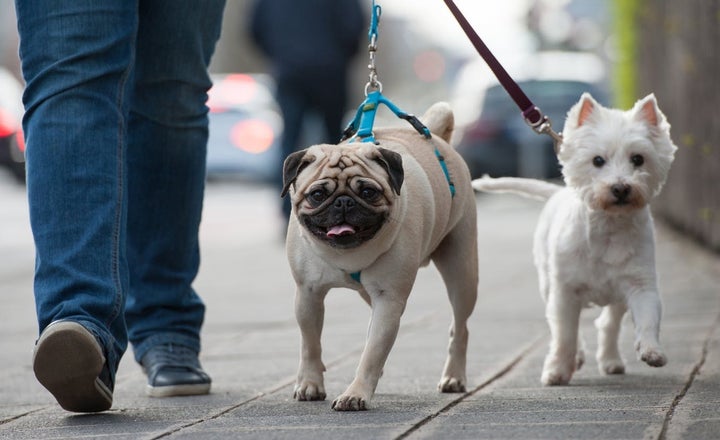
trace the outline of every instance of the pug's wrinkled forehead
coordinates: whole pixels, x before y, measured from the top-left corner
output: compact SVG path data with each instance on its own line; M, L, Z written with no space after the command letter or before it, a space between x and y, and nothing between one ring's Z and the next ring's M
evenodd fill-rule
M319 172L315 179L330 179L335 180L340 184L344 184L353 178L359 176L373 176L376 178L383 177L377 173L383 173L383 169L375 162L379 155L376 147L371 144L359 144L355 145L319 145L320 155L317 150L312 152L316 155Z
M339 187L343 188L350 186L357 191L356 186L371 182L377 185L376 189L389 195L393 192L399 195L404 177L402 162L402 158L398 153L367 143L332 145L326 144L316 145L304 150L292 154L285 160L283 170L283 188L281 196L286 194L292 184L295 188L295 194L300 195L305 193L309 187L319 182L327 185L327 189L333 192Z
M349 186L353 188L359 184L372 182L382 187L382 191L393 191L387 180L383 167L377 163L377 159L381 156L377 148L373 145L357 144L353 145L321 145L318 151L312 151L316 155L317 173L311 180L310 184L321 182L326 182L332 191L345 188Z
M322 168L321 176L333 179L345 181L359 174L367 173L368 169L367 165L362 159L368 152L361 149L338 146L331 148L325 149L326 157L320 160L325 162Z

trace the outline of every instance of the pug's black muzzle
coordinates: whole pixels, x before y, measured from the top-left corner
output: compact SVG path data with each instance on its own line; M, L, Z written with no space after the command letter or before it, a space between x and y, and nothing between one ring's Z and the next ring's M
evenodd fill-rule
M311 214L303 214L300 219L305 226L313 235L327 243L331 246L344 249L356 247L373 238L387 219L387 214L383 212L376 212L372 210L363 203L347 195L341 195Z

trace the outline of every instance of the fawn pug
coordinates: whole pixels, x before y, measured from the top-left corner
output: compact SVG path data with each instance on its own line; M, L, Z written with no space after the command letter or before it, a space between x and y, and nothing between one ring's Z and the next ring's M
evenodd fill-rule
M410 129L390 128L375 130L375 142L345 142L338 145L316 145L288 156L284 164L284 191L291 193L292 209L286 241L287 254L296 286L295 314L302 334L301 358L294 395L297 400L325 400L320 336L323 324L324 299L330 288L345 287L358 291L371 307L372 315L366 343L355 378L349 386L332 404L335 411L364 410L373 396L385 362L397 336L400 320L419 268L433 261L445 282L454 317L450 333L449 351L439 386L442 392L462 392L466 385L467 322L476 302L478 275L476 205L469 172L463 160L448 143L454 127L453 114L447 104L437 103L421 118L433 134L429 140Z

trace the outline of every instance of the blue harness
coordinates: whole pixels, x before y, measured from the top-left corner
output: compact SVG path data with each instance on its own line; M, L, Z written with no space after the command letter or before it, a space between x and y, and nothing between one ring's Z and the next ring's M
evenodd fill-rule
M354 142L356 141L377 143L374 136L373 127L377 110L381 104L387 106L396 116L409 122L414 129L426 139L431 139L432 135L429 129L416 117L401 110L382 94L382 84L378 81L375 66L375 54L377 47L378 26L381 9L373 0L372 7L371 21L368 35L370 42L369 47L370 61L369 65L370 73L370 80L367 84L365 90L366 98L357 110L354 118L343 132L342 141ZM452 198L455 194L455 186L451 179L446 162L439 149L435 145L435 154L448 183ZM360 283L361 271L348 274L356 282Z
M415 130L427 139L431 139L432 135L429 129L415 116L402 111L383 95L380 90L376 90L367 94L367 98L359 107L354 118L343 133L343 140L348 140L348 142L356 142L356 141L377 143L374 136L373 129L374 122L377 110L380 104L386 105L396 116L409 122ZM451 179L447 164L439 149L435 146L434 151L449 186L451 197L455 196L455 186ZM361 271L348 274L356 282L361 284Z
M369 142L376 143L373 131L374 122L377 110L380 104L386 105L396 116L409 122L415 130L427 139L431 139L432 135L430 131L418 118L411 114L406 113L401 110L382 94L380 90L376 90L369 93L363 103L359 106L354 118L344 131L342 140ZM451 196L454 197L455 193L455 186L451 179L449 171L445 160L438 148L435 146L435 154L448 183L450 188Z

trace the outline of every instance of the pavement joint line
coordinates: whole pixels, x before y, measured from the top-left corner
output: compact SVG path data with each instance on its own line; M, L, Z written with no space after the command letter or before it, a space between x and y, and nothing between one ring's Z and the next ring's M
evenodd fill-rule
M463 394L459 397L451 401L435 412L425 417L398 436L393 440L400 440L408 438L412 434L428 424L440 415L449 411L463 401L479 392L508 374L538 346L540 342L547 338L547 334L542 334L526 345L524 349L507 364L492 376L487 379L470 391Z
M691 387L695 379L700 372L706 361L709 350L709 346L713 335L720 325L720 314L719 314L709 329L702 348L700 358L691 371L685 384L673 400L665 415L660 433L658 435L657 440L666 440L669 427L676 410Z
M20 419L26 416L32 415L32 414L43 411L50 408L49 406L45 406L47 407L43 407L32 410L10 417L6 419L0 420L0 426Z
M259 392L254 396L232 405L217 411L207 416L171 428L160 434L148 437L148 440L156 440L170 436L183 430L218 418L266 396L274 394L286 388L294 385L295 381L295 375L280 381L266 390ZM351 350L337 357L326 364L326 369L332 368L342 364L352 357L363 351L364 343L359 347ZM412 329L418 327L422 322L431 321L434 316L438 314L437 312L427 314L423 315L413 320L401 325L401 329Z
M220 417L232 411L250 403L263 397L269 393L261 392L252 397L218 411L208 416L171 428L160 434L147 438L150 440L155 440L170 436L183 430L194 426Z

